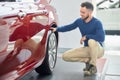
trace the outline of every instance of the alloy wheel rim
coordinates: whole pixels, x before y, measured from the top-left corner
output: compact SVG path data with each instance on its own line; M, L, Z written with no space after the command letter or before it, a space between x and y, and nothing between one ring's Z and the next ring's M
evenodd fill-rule
M54 33L53 32L50 36L49 41L49 49L48 53L49 57L49 65L51 69L53 69L55 65L57 52L57 46L56 37Z

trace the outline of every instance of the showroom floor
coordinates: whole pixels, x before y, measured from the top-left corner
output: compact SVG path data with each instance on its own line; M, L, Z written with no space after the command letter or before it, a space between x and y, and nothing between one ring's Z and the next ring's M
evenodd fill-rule
M85 66L84 63L76 62L66 62L61 59L61 53L58 53L58 57L55 69L54 70L52 75L47 76L43 76L39 75L34 71L33 71L28 74L23 78L21 80L102 80L97 76L100 76L98 75L89 76L89 77L84 76L83 70L82 70L84 67ZM105 71L104 77L105 75L104 79L101 79L104 80L120 80L120 68L119 70L120 66L120 51L119 47L120 48L118 43L120 39L120 35L118 38L118 35L116 40L116 37L112 38L113 37L108 36L109 39L106 39L112 42L106 43L108 47L106 49L104 57L108 60L107 64L108 63L106 70ZM114 41L112 40L110 39L114 39ZM112 45L112 47L109 46ZM114 42L116 43L113 43ZM112 48L113 47L115 48Z
M35 71L33 71L28 74L22 79L20 80L100 80L97 76L97 75L90 76L88 77L84 76L84 74L82 70L84 66L84 64L83 63L73 62L75 63L69 62L67 62L63 61L59 56L57 62L57 63L54 71L52 75L46 76L42 76L38 75ZM120 68L119 70L120 66L120 61L119 63L120 59L120 54L119 56L117 51L116 53L114 52L116 55L112 55L112 53L108 54L109 52L104 56L107 56L109 60L108 68L107 68L104 80L120 80Z

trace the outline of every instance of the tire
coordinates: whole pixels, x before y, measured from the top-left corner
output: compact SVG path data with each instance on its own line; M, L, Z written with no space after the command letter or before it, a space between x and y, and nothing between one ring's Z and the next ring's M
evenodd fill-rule
M55 33L50 33L50 36L49 34L48 39L46 51L46 55L44 60L42 64L43 65L41 65L35 69L37 73L39 73L41 75L47 75L51 74L55 66L57 58L57 47L58 43L57 45L57 39L55 35Z

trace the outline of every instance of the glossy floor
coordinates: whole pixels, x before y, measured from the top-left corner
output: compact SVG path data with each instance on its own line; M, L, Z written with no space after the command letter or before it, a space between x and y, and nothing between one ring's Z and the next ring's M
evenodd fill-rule
M98 79L97 75L92 76L88 77L84 77L84 74L82 70L84 67L85 66L84 63L76 62L72 63L74 62L66 62L62 60L60 56L62 55L61 52L63 52L67 49L60 49L58 55L57 63L54 72L53 70L53 74L48 76L43 76L39 75L34 71L33 71L28 74L23 78L20 80L99 80L99 77ZM108 62L107 70L106 71L104 80L120 80L120 68L119 70L120 66L120 45L118 44L120 40L120 36L107 36L105 44L106 45L105 47L106 49L104 57L107 58ZM62 51L60 50L64 50Z

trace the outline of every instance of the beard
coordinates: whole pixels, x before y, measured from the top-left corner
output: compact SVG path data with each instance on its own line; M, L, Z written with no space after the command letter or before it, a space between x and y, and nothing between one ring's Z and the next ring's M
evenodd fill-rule
M89 17L89 15L87 16L83 19L84 21L88 19Z

